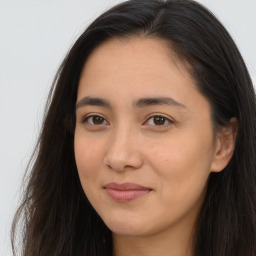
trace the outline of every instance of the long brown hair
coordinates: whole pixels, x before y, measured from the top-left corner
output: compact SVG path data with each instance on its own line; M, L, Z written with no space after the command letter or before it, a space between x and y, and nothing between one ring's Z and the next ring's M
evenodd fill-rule
M215 128L226 125L232 117L237 117L239 126L234 154L228 166L221 172L210 175L208 188L196 231L194 256L254 256L256 252L256 113L255 92L245 64L234 42L222 25L211 12L196 2L189 0L130 0L113 7L95 20L76 41L59 68L49 95L42 129L33 158L27 172L27 182L23 200L15 216L12 232L12 241L14 255L16 250L16 232L20 230L22 235L21 255L30 256L60 255L95 256L112 255L112 242L111 233L89 203L81 187L74 158L73 139L75 124L75 108L78 84L82 68L89 54L101 43L109 38L142 35L167 40L172 48L180 58L185 60L193 68L189 70L197 82L198 89L210 102L212 109L212 117Z

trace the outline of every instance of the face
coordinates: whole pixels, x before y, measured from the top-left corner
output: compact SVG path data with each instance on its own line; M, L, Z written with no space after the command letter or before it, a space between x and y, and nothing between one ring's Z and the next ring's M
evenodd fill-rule
M74 142L76 162L81 183L87 198L109 228L117 235L145 236L178 230L184 232L193 227L203 201L209 175L213 167L216 144L212 126L209 102L198 90L193 80L183 65L171 52L164 41L146 38L133 38L124 40L112 39L105 42L93 51L83 69L79 84L77 99L75 138Z

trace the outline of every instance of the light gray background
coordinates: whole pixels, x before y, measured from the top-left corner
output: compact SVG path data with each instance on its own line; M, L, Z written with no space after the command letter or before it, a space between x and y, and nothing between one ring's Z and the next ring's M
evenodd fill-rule
M105 9L121 1L99 0L78 0L74 1L62 0L29 0L0 0L0 256L6 256L11 255L9 232L11 221L20 196L20 189L21 181L25 168L33 149L40 128L44 104L54 75L62 59L74 41L86 26ZM256 80L256 38L255 34L256 16L256 0L200 0L220 18L235 40L246 62L255 84Z

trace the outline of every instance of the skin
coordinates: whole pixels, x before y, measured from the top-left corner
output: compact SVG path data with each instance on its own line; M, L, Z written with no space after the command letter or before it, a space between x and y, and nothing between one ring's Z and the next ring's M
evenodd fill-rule
M232 155L234 135L231 129L221 135L214 133L211 117L211 108L209 102L198 90L194 81L181 61L176 58L164 41L150 38L111 39L105 42L93 51L84 65L78 88L76 113L77 119L74 144L76 161L80 180L85 193L91 203L106 224L113 231L114 255L162 255L183 256L192 254L193 240L193 230L204 199L208 179L210 172L218 172L224 168ZM152 189L146 195L127 202L119 202L111 198L106 192L104 186L111 182L123 183L128 181ZM174 99L168 104L164 103L138 106L138 99L166 97ZM102 106L97 103L88 102L88 98L99 98L107 102L108 106ZM163 116L160 120L153 116Z

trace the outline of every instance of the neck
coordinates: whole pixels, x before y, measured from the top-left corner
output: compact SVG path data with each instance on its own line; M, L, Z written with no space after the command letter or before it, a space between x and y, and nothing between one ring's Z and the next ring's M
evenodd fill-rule
M154 236L131 236L119 235L113 234L114 256L131 256L129 255L138 256L153 256L157 255L166 256L192 256L193 246L192 231L189 235L183 233L181 229L180 232L174 230L171 233L168 231L153 235Z

